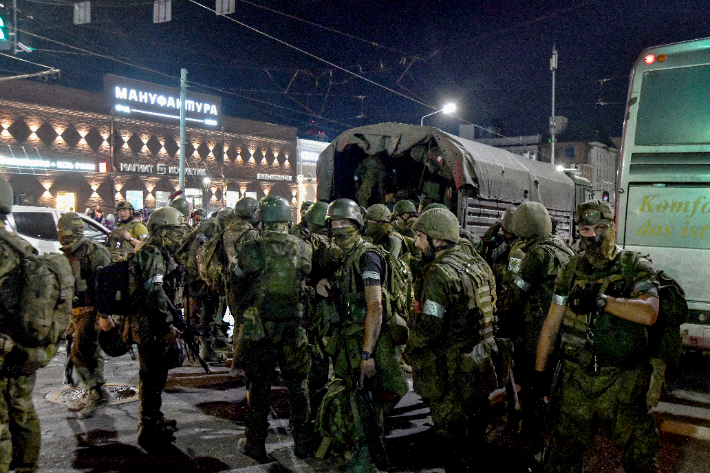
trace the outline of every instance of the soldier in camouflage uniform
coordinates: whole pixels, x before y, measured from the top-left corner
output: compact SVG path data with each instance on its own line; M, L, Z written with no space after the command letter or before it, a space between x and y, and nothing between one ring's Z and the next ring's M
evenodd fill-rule
M496 386L489 381L493 371L490 366L490 355L498 350L493 335L493 312L492 295L494 288L490 286L489 271L482 259L476 260L461 250L457 243L459 239L458 221L455 215L446 209L436 208L423 212L413 227L417 234L416 245L422 253L422 282L420 291L416 294L414 313L410 322L411 330L405 357L412 366L414 375L414 390L429 404L435 430L444 451L446 471L464 471L470 454L474 459L484 453L484 437L487 424L488 395ZM471 363L471 353L484 353L489 367L482 370Z
M239 349L239 362L247 375L249 411L246 423L245 438L240 443L240 449L246 454L260 461L266 461L265 441L268 433L268 417L270 406L271 380L275 367L279 366L289 392L290 408L290 424L294 440L294 453L298 458L313 456L309 443L308 424L310 413L307 379L310 367L310 354L307 335L302 322L304 308L302 302L306 276L311 270L312 251L309 245L287 232L293 216L288 202L281 197L268 196L260 200L258 214L263 226L261 236L243 244L235 274L248 280L250 295L249 299L255 303L243 313L244 330Z
M481 255L483 255L483 251L484 247L482 239L474 233L468 230L459 227L459 243L467 246L467 252L469 252L471 248ZM444 204L438 203L431 203L424 208L424 211L428 210L432 208L440 208L449 209Z
M394 229L402 235L413 239L416 238L416 232L411 228L416 221L417 217L417 210L413 202L409 200L400 200L394 206L392 214Z
M551 234L551 220L546 208L538 202L525 201L517 209L513 217L512 230L521 239L522 245L520 249L524 256L513 265L513 279L508 291L503 294L499 305L500 309L498 314L500 330L498 336L512 339L515 347L515 375L516 383L523 387L523 393L529 394L534 373L534 363L540 331L551 303L554 282L559 272L574 254L567 244L559 237Z
M37 472L40 450L40 425L32 399L32 394L36 379L36 374L16 376L8 374L8 369L13 370L4 363L0 381L0 473L7 473L11 468L18 472ZM0 288L4 285L21 264L20 256L13 246L25 246L28 254L36 254L36 250L18 235L7 230L4 223L7 216L12 212L13 194L11 186L4 178L0 176ZM9 335L0 332L0 360L4 360L5 356L12 350L14 344ZM8 316L7 307L14 306L16 301L0 300L0 314L3 318ZM9 294L3 291L3 297L20 297L15 293ZM8 239L16 240L17 244L12 246L4 241Z
M78 375L86 390L83 407L79 413L79 417L84 418L91 417L98 407L110 401L110 396L103 386L105 382L103 371L104 360L99 352L97 322L102 330L109 330L114 326L109 314L97 318L95 284L98 269L111 264L111 256L105 247L84 237L83 220L75 212L67 212L61 216L57 223L58 237L62 250L69 261L76 281L72 312L71 328L73 336L71 351L71 360Z
M337 199L329 205L326 220L334 245L339 267L329 279L322 279L317 286L317 293L323 297L333 299L338 310L337 319L332 321L326 350L333 358L334 377L346 380L353 379L374 396L373 404L379 429L379 436L383 435L382 417L384 412L392 408L408 390L404 374L398 362L395 346L388 336L380 336L383 318L382 289L387 272L385 256L382 249L362 240L358 231L365 225L356 202L347 199ZM365 433L367 426L363 425L364 419L370 417L364 404L357 401L358 417L359 421L354 424L356 442L354 455L346 471L371 472L378 471L372 461L370 449ZM369 439L370 445L375 440Z
M385 167L379 156L369 155L362 160L356 168L354 176L356 191L356 197L358 205L365 208L375 203L380 203L384 202L386 193L385 188Z
M116 209L119 220L114 229L109 236L108 241L110 253L114 262L125 261L132 254L140 248L141 242L148 238L148 232L145 226L140 221L135 219L133 215L134 211L133 205L127 201L123 201L117 204Z
M236 202L233 217L233 222L222 232L223 246L226 263L224 279L227 304L234 320L233 335L233 355L230 373L235 376L238 372L237 363L239 338L242 325L242 312L248 307L250 302L245 295L248 288L243 278L236 278L234 272L237 267L240 252L243 244L257 237L258 233L254 226L256 220L257 200L251 197L243 197Z
M214 348L214 324L220 304L219 293L212 289L200 278L196 258L197 253L201 246L221 234L224 228L222 222L228 219L226 215L224 219L214 218L208 218L201 221L185 238L175 255L176 259L184 266L187 280L187 289L182 297L187 297L187 303L189 307L190 323L197 323L200 331L200 355L203 360L216 363L220 360Z
M365 239L389 252L396 260L409 254L409 249L413 242L407 239L396 231L391 221L392 215L388 208L383 204L374 204L368 208L365 217L365 230L364 235ZM410 256L407 256L406 261L409 261Z
M307 230L307 223L305 219L305 216L308 210L313 204L313 202L307 200L302 203L300 207L300 215L301 219L299 223L293 226L289 229L289 233L296 236L296 237L301 238L305 234L305 230Z
M549 458L545 465L547 472L582 471L584 453L600 426L623 452L623 468L626 473L658 472L657 454L660 448L660 439L646 399L652 369L647 348L647 327L655 323L659 312L658 280L650 262L636 253L616 248L614 214L608 203L596 200L580 204L575 216L583 252L573 257L556 278L551 306L542 330L537 350L536 371L542 382L548 359L561 331L563 365L556 396L560 401L560 407L552 429ZM548 394L540 389L540 396Z
M149 452L165 446L174 440L175 421L166 421L161 410L162 401L161 396L166 382L171 359L176 349L178 331L173 324L173 313L176 287L166 287L165 282L178 267L173 257L184 237L183 215L172 207L162 207L152 213L148 222L150 237L135 255L130 269L131 297L138 312L128 318L128 327L124 334L124 340L128 343L135 342L138 346L140 367L139 371L140 387L140 417L138 443Z

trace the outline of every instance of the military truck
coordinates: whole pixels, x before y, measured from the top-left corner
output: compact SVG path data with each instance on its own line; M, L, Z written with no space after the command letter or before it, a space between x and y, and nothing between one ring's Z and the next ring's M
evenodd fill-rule
M395 123L381 123L352 129L341 134L320 154L317 167L318 199L328 202L341 197L353 199L364 207L377 203L392 205L398 200L406 198L419 203L420 209L433 202L443 203L457 215L463 227L481 236L489 226L499 219L510 204L516 205L527 200L540 202L547 208L556 226L556 232L567 240L571 237L575 204L575 184L564 172L560 172L551 164L531 160L504 150L461 138L435 128Z

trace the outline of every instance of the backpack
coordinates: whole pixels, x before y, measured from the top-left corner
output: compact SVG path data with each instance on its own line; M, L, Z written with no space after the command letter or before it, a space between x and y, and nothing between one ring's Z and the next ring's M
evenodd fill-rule
M246 243L242 249L240 265L246 274L252 273L256 274L255 282L256 305L260 310L260 314L265 320L282 318L289 319L301 316L302 307L297 307L304 293L305 278L311 269L312 250L308 244L294 236L286 233L267 232L260 237Z
M682 350L682 340L680 332L680 326L688 321L689 313L684 291L677 282L663 271L659 271L657 275L659 283L659 297L660 301L658 318L655 324L648 328L649 343L651 358L659 358L665 362L667 366L677 366Z
M17 348L28 353L33 349L39 349L45 354L36 354L23 357L15 357L22 363L31 361L32 367L28 367L29 372L46 365L56 353L56 344L60 336L68 328L71 318L72 301L74 293L74 278L70 264L64 255L55 253L40 255L33 254L23 240L14 238L4 232L0 232L0 236L20 257L21 263L15 268L14 273L0 288L0 297L5 315L2 321L2 332L11 337Z
M199 247L197 251L194 259L199 277L215 291L221 294L225 294L225 284L224 280L225 272L225 265L222 257L224 250L222 235L219 234L214 237Z
M96 307L99 313L111 315L129 315L131 312L131 307L129 277L132 255L128 259L112 263L98 270L97 279L97 294L101 296L96 298Z
M657 319L654 325L647 327L649 354L651 358L660 358L668 366L677 366L682 350L682 340L680 332L680 326L688 321L689 312L684 290L674 279L661 270L657 272L657 278L659 282L659 310ZM632 252L626 252L622 257L622 269L624 278L627 282L631 281L636 267L635 263L640 254Z
M409 330L406 323L411 313L414 298L413 287L413 277L410 269L402 260L393 257L388 251L381 251L379 256L384 257L386 265L386 271L384 283L382 287L383 319L383 326L388 332L393 344L398 345L406 344L409 334Z

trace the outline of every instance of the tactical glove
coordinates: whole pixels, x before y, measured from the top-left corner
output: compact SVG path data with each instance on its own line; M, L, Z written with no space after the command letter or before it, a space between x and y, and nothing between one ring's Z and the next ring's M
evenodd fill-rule
M659 403L665 378L666 364L661 360L653 357L649 362L653 368L650 379L649 386L646 396L646 403L649 408L656 407Z
M575 313L581 315L592 313L593 311L597 309L596 301L599 295L597 290L592 284L588 284L582 287L578 286L574 288L568 298L568 304L571 310Z

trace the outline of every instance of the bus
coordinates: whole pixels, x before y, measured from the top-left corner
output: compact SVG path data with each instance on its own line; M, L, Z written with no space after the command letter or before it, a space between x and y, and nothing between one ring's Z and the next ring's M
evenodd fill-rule
M680 327L684 345L700 350L710 349L710 38L647 48L636 61L631 76L623 130L617 204L617 241L620 246L649 256L655 268L664 271L678 282L685 291L690 311L689 322Z

